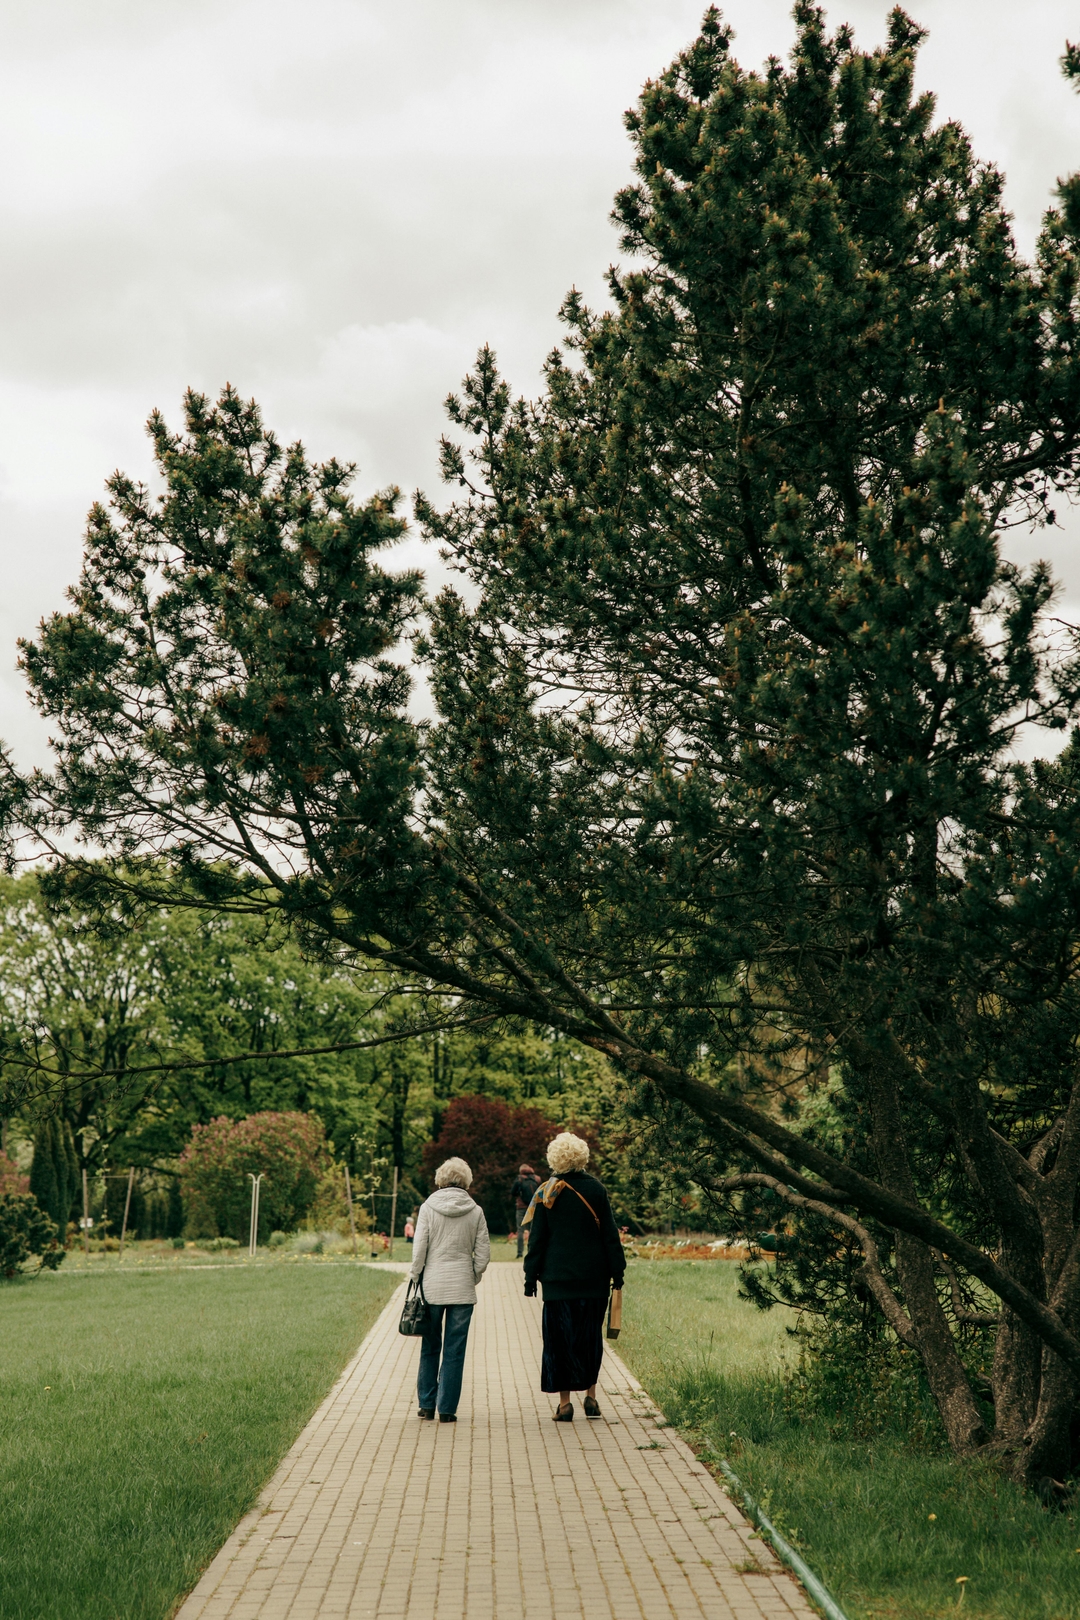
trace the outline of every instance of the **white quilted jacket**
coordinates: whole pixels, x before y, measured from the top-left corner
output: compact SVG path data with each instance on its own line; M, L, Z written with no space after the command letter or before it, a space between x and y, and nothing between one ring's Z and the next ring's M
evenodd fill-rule
M436 1191L421 1205L415 1232L410 1276L416 1278L422 1271L424 1297L432 1304L476 1304L476 1288L490 1261L489 1236L483 1211L463 1188L447 1187Z

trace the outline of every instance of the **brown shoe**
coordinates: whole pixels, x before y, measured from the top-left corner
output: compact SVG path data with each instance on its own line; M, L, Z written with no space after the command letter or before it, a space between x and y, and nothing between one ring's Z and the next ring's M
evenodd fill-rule
M554 1416L554 1421L561 1422L573 1422L574 1418L574 1407L572 1402L563 1407L558 1407Z
M586 1396L583 1403L585 1416L590 1419L599 1419L601 1416L601 1411L598 1403L594 1397Z

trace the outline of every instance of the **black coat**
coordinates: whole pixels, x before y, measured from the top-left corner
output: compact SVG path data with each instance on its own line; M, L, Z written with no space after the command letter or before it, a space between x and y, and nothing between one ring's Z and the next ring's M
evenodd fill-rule
M535 1294L537 1281L543 1285L543 1299L605 1298L612 1283L621 1288L626 1265L622 1245L604 1185L586 1172L572 1171L558 1178L568 1183L549 1210L538 1200L535 1205L524 1263L526 1294Z
M540 1178L533 1176L521 1175L514 1182L511 1193L517 1207L527 1208L537 1188L540 1184Z

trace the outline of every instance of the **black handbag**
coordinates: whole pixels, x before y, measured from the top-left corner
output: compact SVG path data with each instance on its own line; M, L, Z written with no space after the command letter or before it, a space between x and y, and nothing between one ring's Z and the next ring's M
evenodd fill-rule
M405 1336L420 1336L425 1332L428 1320L428 1304L424 1295L421 1277L410 1281L403 1306L398 1331Z

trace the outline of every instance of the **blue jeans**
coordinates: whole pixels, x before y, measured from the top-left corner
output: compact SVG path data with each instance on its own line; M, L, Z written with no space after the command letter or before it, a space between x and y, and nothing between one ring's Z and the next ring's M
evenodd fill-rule
M466 1347L474 1305L454 1304L450 1305L428 1304L428 1325L422 1337L417 1387L419 1407L426 1410L438 1409L440 1415L455 1416L460 1395Z

